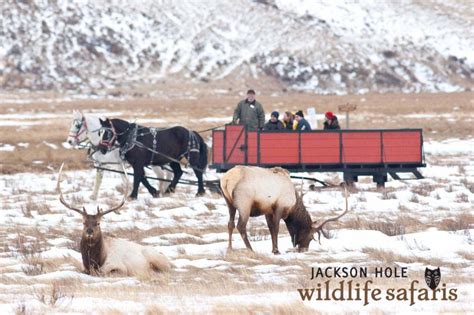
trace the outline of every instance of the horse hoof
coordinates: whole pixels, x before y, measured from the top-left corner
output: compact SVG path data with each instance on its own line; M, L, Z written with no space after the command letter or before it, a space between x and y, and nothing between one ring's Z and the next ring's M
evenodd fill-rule
M175 191L175 189L173 188L169 188L165 191L165 195L166 194L174 193Z
M137 196L130 195L128 198L128 200L136 200L137 198Z
M197 197L204 196L205 195L205 191L200 191L202 192L197 192L195 196Z
M280 252L277 250L272 253L275 255L280 255Z
M159 198L160 196L160 191L154 191L156 192L151 192L152 197L155 198Z

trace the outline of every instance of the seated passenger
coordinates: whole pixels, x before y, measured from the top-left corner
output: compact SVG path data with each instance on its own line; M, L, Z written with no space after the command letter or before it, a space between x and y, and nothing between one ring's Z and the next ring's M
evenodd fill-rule
M283 124L285 129L288 130L296 130L297 123L294 119L294 116L290 111L286 111L283 116Z
M271 113L271 117L269 121L264 125L264 131L275 130L283 130L284 128L284 126L282 122L278 120L279 114L279 112L275 111Z
M304 117L304 115L302 111L301 110L295 113L295 119L298 123L296 130L303 131L307 131L311 130L311 127L309 123Z
M341 129L337 118L332 112L327 112L325 113L324 130L337 130Z

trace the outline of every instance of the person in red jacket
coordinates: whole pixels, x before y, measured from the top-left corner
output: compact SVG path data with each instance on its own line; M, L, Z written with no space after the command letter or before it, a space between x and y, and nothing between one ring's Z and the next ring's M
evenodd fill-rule
M332 112L329 111L325 113L324 130L337 130L341 129L337 118Z

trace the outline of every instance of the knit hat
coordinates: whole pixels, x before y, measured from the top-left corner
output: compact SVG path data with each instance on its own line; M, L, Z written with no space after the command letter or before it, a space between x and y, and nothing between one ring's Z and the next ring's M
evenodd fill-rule
M304 115L302 111L300 110L296 112L295 115L299 116L303 118L304 118Z
M325 117L330 120L332 120L334 118L334 114L331 112L329 111L325 113Z
M253 89L249 89L247 92L247 94L251 94L255 95L256 94L254 90Z
M279 112L277 111L273 111L271 114L271 116L274 116L277 120L279 116Z

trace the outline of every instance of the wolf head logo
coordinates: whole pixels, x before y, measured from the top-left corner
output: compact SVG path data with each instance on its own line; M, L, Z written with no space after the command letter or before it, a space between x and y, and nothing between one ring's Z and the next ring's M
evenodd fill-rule
M425 279L426 283L431 289L435 290L437 286L438 286L440 282L441 276L440 268L439 267L436 269L432 269L426 268L425 271Z

